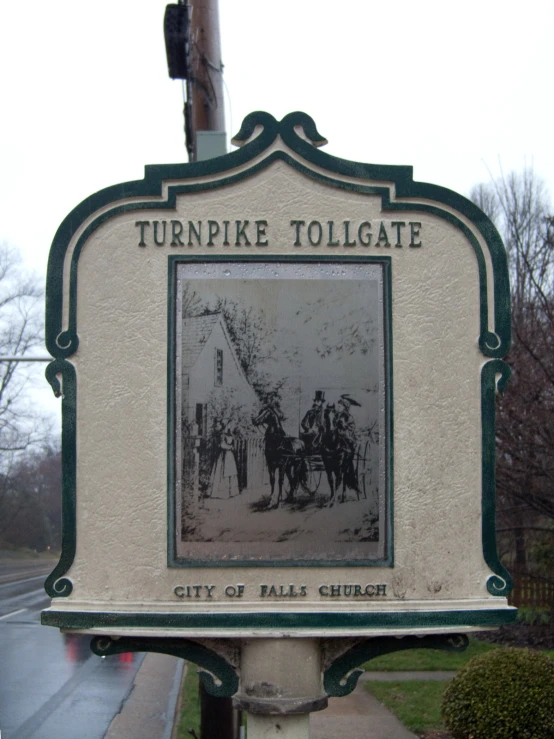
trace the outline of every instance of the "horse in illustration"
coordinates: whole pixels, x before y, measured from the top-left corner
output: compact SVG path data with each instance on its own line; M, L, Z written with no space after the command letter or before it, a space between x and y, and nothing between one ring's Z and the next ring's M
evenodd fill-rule
M255 426L265 426L264 450L270 481L271 492L269 508L277 508L282 500L285 477L289 480L290 490L288 499L292 498L293 493L297 486L296 460L302 459L304 452L304 445L302 441L294 437L287 436L282 424L282 415L276 406L266 405L252 421ZM277 490L275 485L276 479L277 472Z

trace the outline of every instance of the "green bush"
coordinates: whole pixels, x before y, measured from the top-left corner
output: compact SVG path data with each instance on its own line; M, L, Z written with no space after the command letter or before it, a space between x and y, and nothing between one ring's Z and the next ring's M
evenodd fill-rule
M542 653L526 649L500 648L474 658L463 668L447 687L443 696L442 707L443 720L455 739L552 739L554 735L554 661Z

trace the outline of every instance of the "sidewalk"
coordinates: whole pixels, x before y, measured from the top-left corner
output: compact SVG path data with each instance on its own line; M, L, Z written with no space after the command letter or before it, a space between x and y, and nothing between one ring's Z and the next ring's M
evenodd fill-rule
M457 673L454 671L418 671L384 672L375 672L367 671L359 678L359 682L376 681L392 682L403 681L423 680L434 681L446 681L455 677Z
M339 698L330 698L328 708L322 711L310 715L310 739L415 739L416 735L411 732L384 706L375 698L368 693L362 685L358 684L356 688L350 695Z
M382 704L365 690L363 683L372 680L389 682L419 680L431 680L444 681L455 677L455 672L407 671L405 672L366 672L360 677L357 688L350 695L340 698L330 698L328 709L311 715L310 720L310 739L338 739L344 737L351 739L415 739L416 735L411 732Z
M113 720L104 739L171 739L185 661L168 655L153 653L147 653L135 677L134 683L129 695L122 705L120 712Z
M167 655L148 653L136 675L133 687L120 712L113 720L105 739L171 739L184 665L184 661ZM401 739L415 739L416 735L404 727L387 708L365 690L363 683L370 680L397 681L408 680L449 680L456 672L426 672L367 672L361 676L358 686L350 695L340 698L330 698L328 708L310 715L310 739Z

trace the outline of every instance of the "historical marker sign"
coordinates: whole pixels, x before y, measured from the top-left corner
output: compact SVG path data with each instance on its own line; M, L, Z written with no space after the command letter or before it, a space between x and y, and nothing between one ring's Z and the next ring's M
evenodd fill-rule
M412 181L411 168L357 164L323 154L314 147L323 142L310 118L297 112L278 122L266 113L249 115L237 138L244 146L233 154L198 164L147 166L145 180L111 187L82 202L61 225L51 251L47 290L47 345L55 360L47 370L49 382L63 397L64 535L62 559L46 583L54 605L42 615L44 623L98 633L180 635L370 634L456 631L513 620L506 598L511 582L496 554L494 534L494 394L508 379L501 358L509 347L509 303L505 252L494 226L471 202L445 189Z

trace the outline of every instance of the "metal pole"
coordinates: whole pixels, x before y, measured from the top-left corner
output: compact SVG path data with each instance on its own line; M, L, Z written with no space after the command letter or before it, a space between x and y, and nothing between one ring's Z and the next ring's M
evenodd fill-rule
M207 693L201 681L200 680L199 690L201 717L201 730L200 739L239 739L238 720L239 722L238 712L234 711L231 698L215 697Z
M246 639L241 646L241 671L239 692L232 698L235 706L248 712L248 739L309 739L309 713L324 709L327 705L327 698L322 685L321 655L319 641L312 638Z
M253 714L248 714L248 735L247 739L309 739L309 714L286 716L261 716Z
M13 356L0 356L0 362L50 362L54 361L54 358L49 356L43 357L35 357Z

